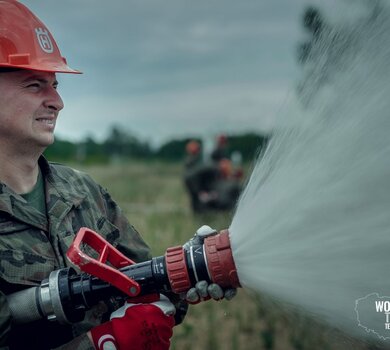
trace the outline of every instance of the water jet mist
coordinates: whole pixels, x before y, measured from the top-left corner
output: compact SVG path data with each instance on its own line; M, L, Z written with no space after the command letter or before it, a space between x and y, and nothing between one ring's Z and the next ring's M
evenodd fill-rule
M372 11L364 20L324 29L311 48L309 62L305 65L304 78L298 97L302 107L299 114L286 115L275 132L266 151L256 165L239 203L229 230L233 254L241 284L307 311L354 336L363 337L367 334L384 339L390 339L390 330L385 329L385 314L375 310L375 301L390 294L390 83L390 9L385 6L379 11Z

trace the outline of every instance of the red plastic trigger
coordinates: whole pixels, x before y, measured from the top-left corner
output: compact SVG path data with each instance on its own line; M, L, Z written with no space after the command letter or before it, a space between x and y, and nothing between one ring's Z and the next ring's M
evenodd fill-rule
M129 277L119 271L119 269L129 265L133 265L135 262L128 258L116 249L101 236L93 230L84 227L80 229L66 254L69 260L81 270L109 283L131 297L136 297L140 292L140 287L138 283ZM98 259L94 259L85 252L85 247L91 248L99 255ZM111 266L107 265L107 261Z

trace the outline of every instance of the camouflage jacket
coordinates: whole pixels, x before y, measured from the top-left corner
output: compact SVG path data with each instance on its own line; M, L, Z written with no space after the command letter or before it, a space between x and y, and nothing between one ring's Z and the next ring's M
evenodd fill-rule
M45 320L23 326L13 326L5 295L32 286L39 285L42 280L48 277L51 271L70 266L65 254L75 235L81 227L88 227L102 235L128 257L136 261L142 261L150 258L149 249L135 229L130 225L122 212L107 192L86 174L62 165L47 162L42 156L39 162L45 181L47 216L45 216L32 207L21 197L4 184L0 183L0 349L49 349L61 345L58 349L86 350L94 348L85 334L88 329L102 322L103 310L97 308L88 313L85 321L76 325L63 327ZM68 345L62 345L72 339Z

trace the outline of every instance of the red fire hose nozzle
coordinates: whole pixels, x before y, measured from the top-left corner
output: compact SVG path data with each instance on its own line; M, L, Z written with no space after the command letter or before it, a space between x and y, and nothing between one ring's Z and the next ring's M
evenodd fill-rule
M172 292L178 294L185 293L200 281L219 284L222 288L239 288L240 284L232 252L228 230L223 230L218 233L211 229L211 235L205 235L205 239L192 241L190 245L168 248L164 256L155 257L148 261L136 263L127 258L95 232L87 228L82 228L77 235L67 254L69 260L85 274L77 274L75 269L69 268L53 271L47 280L44 280L40 286L17 292L7 296L8 303L13 315L13 322L24 323L39 319L43 317L52 320L57 320L62 323L69 323L78 322L83 319L86 310L101 301L108 300L114 297L118 300L146 298L150 302L161 294ZM35 310L31 317L27 317L25 310Z
M168 248L164 256L156 259L163 259L161 263L152 262L153 275L151 279L158 276L165 275L163 279L155 278L161 282L164 278L169 282L170 290L178 294L188 291L197 281L206 280L227 288L236 288L240 285L230 243L229 231L225 229L217 233L205 237L203 242L186 248L179 246ZM127 258L95 232L83 227L79 232L67 253L69 260L83 271L106 281L131 297L135 297L143 293L138 282L144 281L145 277L138 281L130 272L139 266ZM98 259L93 258L80 249L85 245L89 246L98 255ZM120 268L127 265L126 272ZM110 262L111 266L107 266L106 262Z

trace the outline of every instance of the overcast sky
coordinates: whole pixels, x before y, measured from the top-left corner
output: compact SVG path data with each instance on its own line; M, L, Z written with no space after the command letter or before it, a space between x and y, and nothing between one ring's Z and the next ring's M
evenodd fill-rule
M204 134L214 135L220 132L267 131L272 129L279 109L293 91L299 71L296 61L296 46L305 37L301 24L303 10L307 4L314 1L298 0L119 0L110 1L88 0L21 0L48 26L71 67L83 71L83 75L58 74L60 89L65 105L57 125L57 135L68 139L77 140L88 135L100 139L105 137L110 126L115 124L156 146L170 138Z

